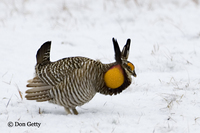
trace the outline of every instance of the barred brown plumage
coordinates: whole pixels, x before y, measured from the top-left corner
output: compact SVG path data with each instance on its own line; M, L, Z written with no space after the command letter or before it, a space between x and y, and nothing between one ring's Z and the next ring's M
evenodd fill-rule
M113 42L114 46L116 62L108 64L104 64L99 61L94 60L84 57L72 57L64 58L55 62L50 62L50 52L51 42L47 42L42 45L38 51L36 56L37 60L37 63L35 67L35 77L31 80L29 80L27 86L33 88L26 91L27 95L25 97L29 100L35 100L38 102L48 101L51 103L57 104L62 106L65 108L66 112L71 114L71 109L74 114L78 114L76 107L84 104L90 101L95 95L98 92L105 95L115 95L120 93L130 85L132 81L131 75L136 77L135 68L131 62L127 61L129 54L130 43L130 39L127 40L126 44L121 52L118 44L116 39L113 38Z

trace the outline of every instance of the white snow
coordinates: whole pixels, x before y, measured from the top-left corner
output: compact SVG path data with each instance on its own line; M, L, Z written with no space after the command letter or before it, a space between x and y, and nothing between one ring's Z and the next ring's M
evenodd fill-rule
M98 1L90 0L2 0L0 2L0 77L0 132L30 133L39 132L47 132L51 133L60 132L74 133L78 132L83 133L93 132L102 133L200 133L200 21L200 0L194 0L100 0ZM112 37L116 37L122 49L127 39L131 38L131 48L129 59L136 67L137 78L133 78L133 82L129 88L122 93L116 96L106 96L98 94L88 103L81 107L78 107L79 115L66 115L64 108L46 102L42 103L38 103L34 101L27 101L24 97L25 95L27 80L32 78L34 74L34 66L36 62L35 56L38 49L45 41L52 40L51 60L55 61L61 58L73 56L84 56L94 59L98 59L105 63L114 62L114 53L112 41ZM19 123L25 123L25 126L19 126L7 127L8 122ZM40 127L34 126L27 126L27 122L33 122L41 123ZM21 92L23 99L20 97L19 90Z

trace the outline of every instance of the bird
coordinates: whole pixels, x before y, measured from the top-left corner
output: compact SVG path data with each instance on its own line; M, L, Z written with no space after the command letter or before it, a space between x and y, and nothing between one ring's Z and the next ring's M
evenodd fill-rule
M113 38L112 39L115 55L115 62L104 64L99 60L95 60L85 57L79 56L71 57L67 57L54 62L50 61L50 57L51 41L47 41L41 46L37 52L36 56L35 75L33 79L29 80L26 86L31 89L26 90L26 96L25 96L27 100L35 100L38 102L43 102L47 101L51 103L63 106L67 114L71 114L78 115L78 111L76 109L77 106L81 106L86 103L87 103L98 93L105 95L114 95L119 94L129 86L132 82L132 76L136 77L135 67L128 59L131 39L127 39L127 41L121 52L117 39Z

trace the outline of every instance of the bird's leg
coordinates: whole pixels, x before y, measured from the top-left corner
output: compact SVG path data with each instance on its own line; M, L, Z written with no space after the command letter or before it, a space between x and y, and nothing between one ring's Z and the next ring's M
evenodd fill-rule
M69 108L64 107L65 110L67 114L72 114L70 110L69 109Z
M72 110L75 115L78 115L78 111L74 108Z

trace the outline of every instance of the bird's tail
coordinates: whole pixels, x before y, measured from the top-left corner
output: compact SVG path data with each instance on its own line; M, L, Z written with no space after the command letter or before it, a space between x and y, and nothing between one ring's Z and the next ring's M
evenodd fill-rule
M37 61L37 65L38 64L44 65L50 62L50 55L51 41L48 41L44 43L37 52L36 57Z
M29 89L26 91L27 95L25 96L27 100L36 100L38 102L48 101L52 99L52 97L51 97L49 92L50 90L51 88L52 90L52 86L48 85L42 81L37 77L34 78L30 80L28 80L28 82L27 87L31 87L33 89Z

